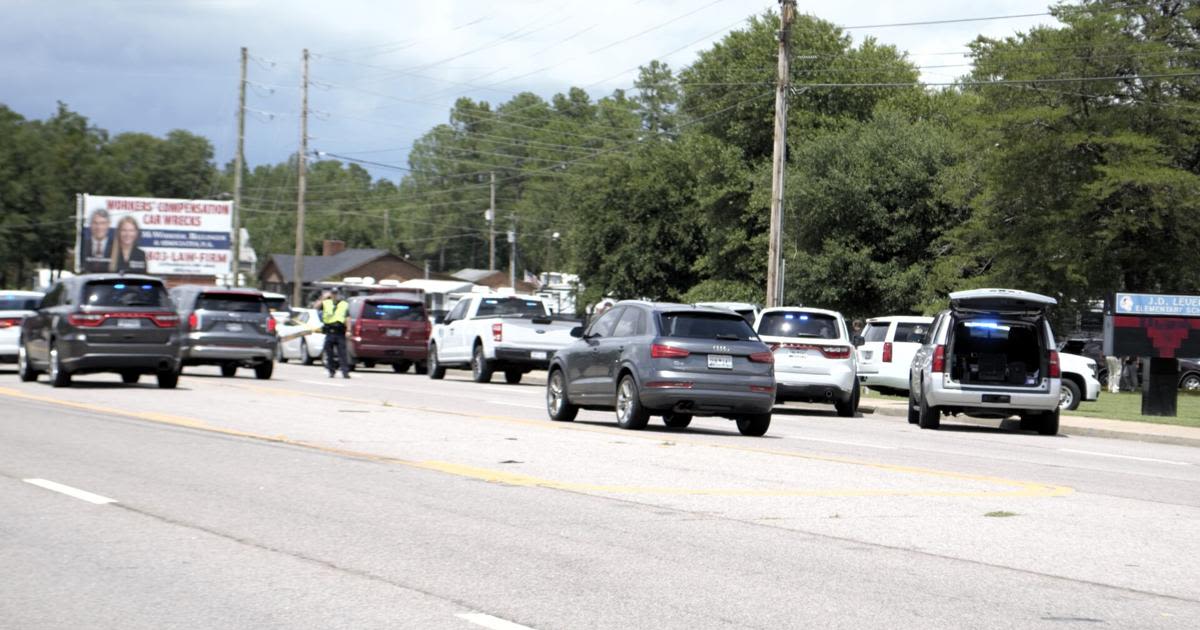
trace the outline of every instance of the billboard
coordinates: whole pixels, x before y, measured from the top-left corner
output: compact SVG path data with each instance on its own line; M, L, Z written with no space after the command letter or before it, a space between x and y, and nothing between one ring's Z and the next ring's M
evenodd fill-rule
M76 268L79 273L118 272L145 273L157 275L215 276L229 273L232 257L232 202L228 201L95 196L80 195L77 210L78 229Z

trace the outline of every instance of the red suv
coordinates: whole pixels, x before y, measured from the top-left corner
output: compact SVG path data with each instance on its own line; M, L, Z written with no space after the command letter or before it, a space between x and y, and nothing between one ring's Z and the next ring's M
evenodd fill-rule
M427 349L431 328L421 295L397 294L374 295L349 298L349 314L347 347L352 365L360 364L369 368L378 363L391 364L395 372L403 373L415 364L417 374L425 374L427 370Z

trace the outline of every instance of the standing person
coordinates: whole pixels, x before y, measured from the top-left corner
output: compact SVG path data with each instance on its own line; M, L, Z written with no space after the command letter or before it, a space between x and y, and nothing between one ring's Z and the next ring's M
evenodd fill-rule
M1137 358L1130 356L1124 357L1119 388L1121 391L1130 392L1137 390Z
M348 304L342 296L340 291L336 289L325 296L321 303L320 311L325 341L323 352L325 366L331 379L335 376L336 371L340 368L343 378L350 379L346 340L346 327L348 315Z
M852 323L851 330L851 339L862 335L864 327L864 322L860 319L854 319Z
M140 238L140 229L135 219L131 216L124 216L118 223L116 231L116 241L112 248L111 261L111 270L121 272L145 273L147 269L145 252L138 245Z
M82 245L82 263L83 271L89 273L96 273L112 271L111 259L113 247L110 218L107 210L101 208L96 210L91 214L86 236Z

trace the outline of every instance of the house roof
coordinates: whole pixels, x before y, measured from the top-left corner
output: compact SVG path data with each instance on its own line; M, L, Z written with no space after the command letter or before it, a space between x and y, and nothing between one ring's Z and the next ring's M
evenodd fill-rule
M347 249L332 256L304 255L303 283L311 283L333 278L340 278L356 268L381 257L391 255L385 249ZM284 282L292 282L295 256L283 254L272 254L269 260L277 269Z

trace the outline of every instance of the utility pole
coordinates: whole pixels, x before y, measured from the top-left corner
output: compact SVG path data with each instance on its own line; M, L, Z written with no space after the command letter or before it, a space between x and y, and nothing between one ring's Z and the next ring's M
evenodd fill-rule
M790 28L796 13L795 0L779 0L781 7L781 24L779 39L775 115L771 197L770 202L770 230L769 253L766 292L766 307L782 306L783 296L783 286L780 265L782 257L782 234L784 179L786 156L786 138L789 80Z
M309 50L303 49L301 125L300 146L298 157L298 196L295 250L293 270L293 280L292 307L301 307L304 263L305 213L306 171L308 99L309 71Z
M238 124L238 137L235 158L233 218L232 219L233 239L232 266L233 286L240 286L241 238L240 234L242 221L241 210L242 174L244 166L245 96L246 92L248 51L246 47L241 47L241 61L239 91Z
M495 205L495 174L494 171L490 173L490 202L487 217L489 225L489 271L495 271L496 267L495 262L495 240L496 236L495 227L496 210Z
M508 239L510 243L510 253L509 268L510 284L515 294L516 290L516 275L517 253L517 223L516 216L514 213L511 217L511 228L508 234Z

